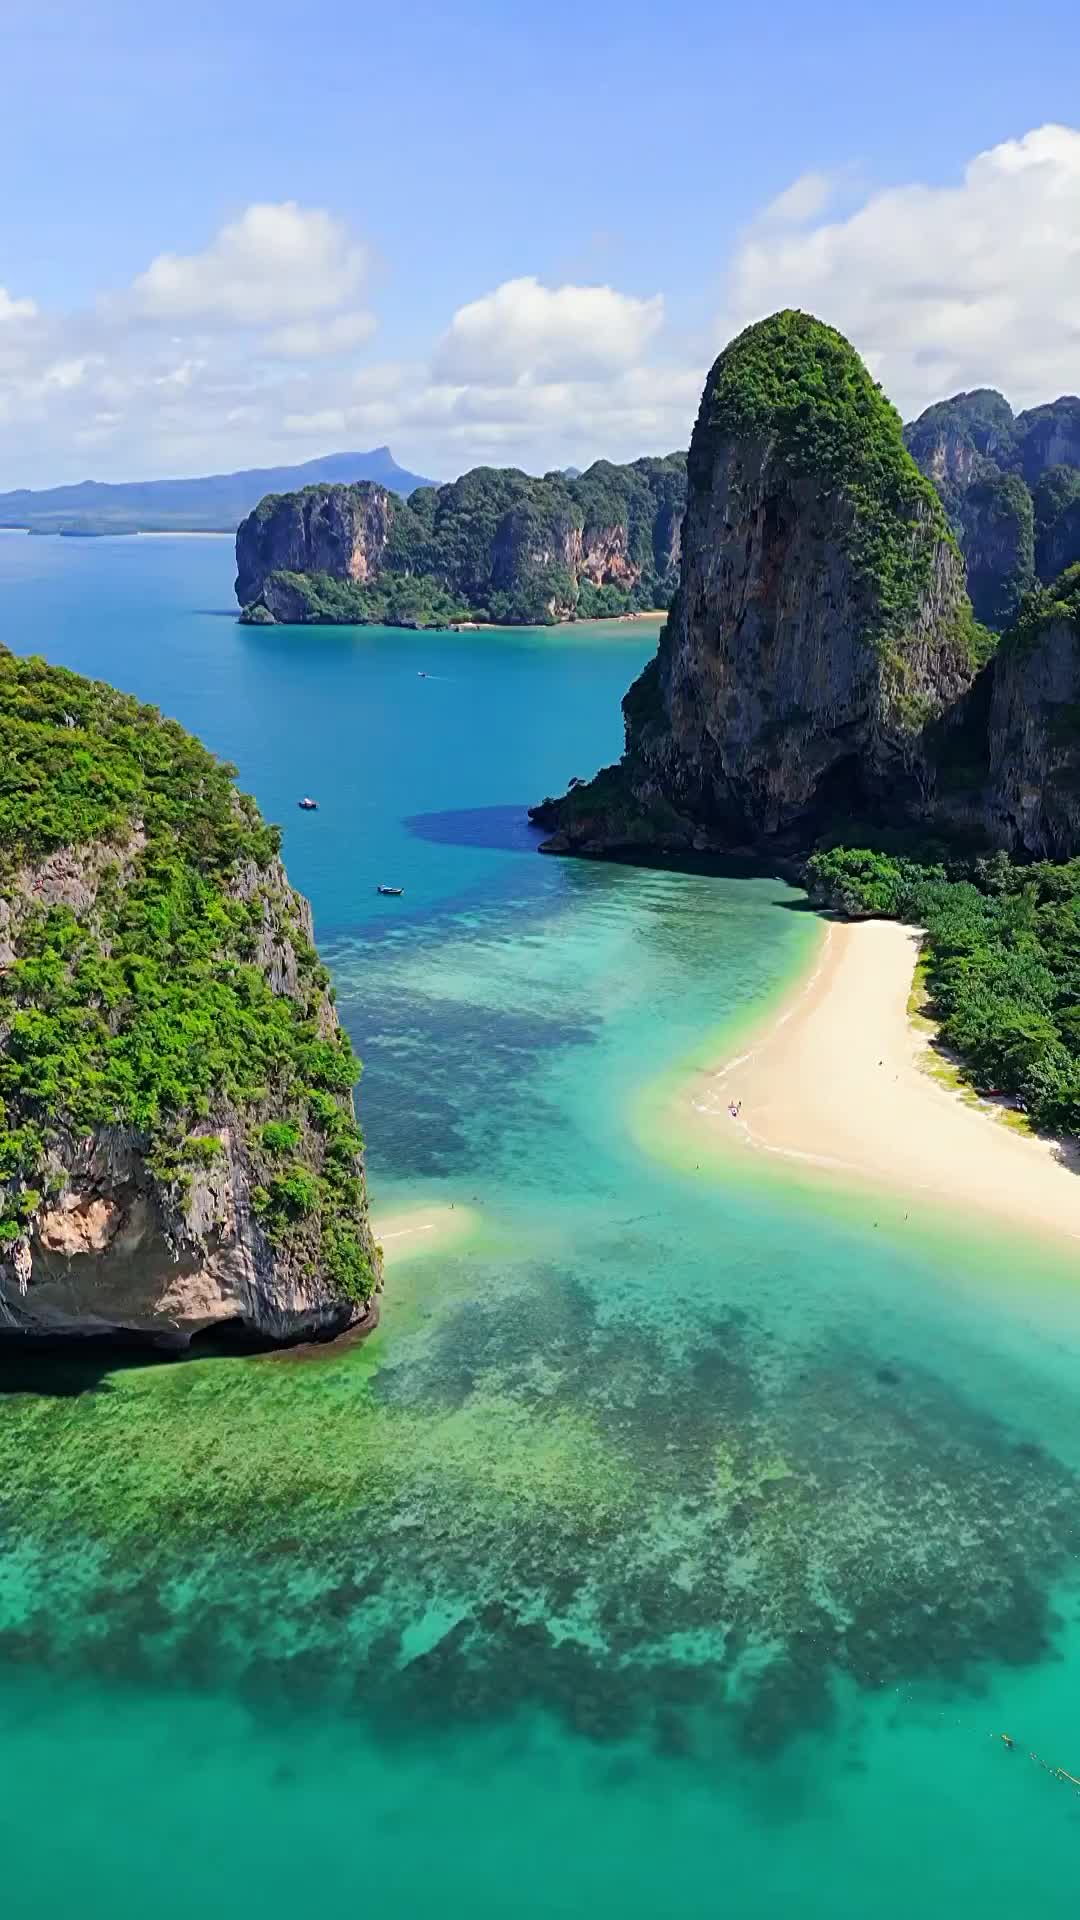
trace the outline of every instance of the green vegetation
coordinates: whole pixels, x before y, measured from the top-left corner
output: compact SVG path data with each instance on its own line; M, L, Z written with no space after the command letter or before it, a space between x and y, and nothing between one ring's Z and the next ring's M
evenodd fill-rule
M980 390L936 403L905 429L905 443L923 471L933 477L967 562L969 590L977 616L998 631L1009 625L1025 592L1039 579L1045 582L1080 557L1080 467L1073 465L1044 466L1047 447L1080 442L1077 402L1067 397L1015 417L1007 401L994 390Z
M716 437L768 438L796 478L810 477L821 490L839 493L850 505L846 539L849 558L869 597L867 634L888 658L899 661L911 636L921 597L930 584L936 548L943 542L956 546L937 492L906 451L900 418L845 337L802 311L786 310L746 329L717 359L706 384L690 455L691 473L698 462L706 479ZM958 639L974 659L978 645L973 622L967 615Z
M374 584L341 580L323 571L309 574L280 570L268 577L285 592L290 619L313 624L364 624L440 627L471 617L468 606L460 596L452 596L432 575L392 576ZM264 606L258 602L243 611L245 621L256 623L271 618Z
M807 868L812 894L847 913L883 915L926 927L925 982L944 1043L959 1054L965 1075L980 1088L997 1090L1018 1098L1037 1126L1080 1132L1080 860L1016 866L1003 854L929 864L865 848L839 848L813 854Z
M1080 638L1080 561L1065 570L1051 585L1034 587L1023 599L1014 625L1002 643L1003 654L1008 651L1032 647L1047 627L1060 621L1071 622Z
M1036 536L1041 540L1045 538L1064 509L1080 498L1080 468L1066 465L1057 465L1046 470L1037 481L1033 491L1033 499Z
M596 618L667 606L677 584L676 539L686 497L686 457L676 454L619 466L601 460L576 479L552 472L539 480L515 469L476 468L448 486L419 488L405 501L391 496L388 537L377 578L360 584L319 572L270 571L268 588L243 613L251 621L266 617L263 599L279 617L304 621L444 626L466 618L502 624L547 624L566 617ZM252 519L272 550L274 517L288 500L310 515L328 497L325 489L307 489L305 494L264 499Z
M972 600L990 628L1000 632L1014 620L1023 596L1035 581L1035 534L1032 494L1019 474L992 469L972 483L964 496L960 508L963 547L967 557L968 585Z
M572 832L583 829L587 835L592 824L604 842L614 845L647 847L658 843L689 844L688 821L659 794L643 800L634 793L625 760L600 769L591 780L572 782L567 794L557 801L549 797L539 807L529 811L539 822ZM547 809L558 809L546 823L543 817Z
M347 1107L360 1067L344 1034L324 1031L324 972L275 861L280 836L233 785L234 773L177 724L106 685L0 649L0 933L11 945L10 961L0 976L0 1238L16 1239L47 1175L49 1145L114 1123L134 1130L154 1171L183 1194L186 1168L209 1164L223 1148L217 1136L197 1123L296 1116L272 1135L275 1153L317 1139L319 1160L301 1253L304 1260L331 1262L364 1202L356 1155L361 1140ZM293 946L301 985L298 999L273 994L257 956L268 916L277 937ZM78 851L53 884L35 892L19 877L64 848ZM268 1213L269 1231L283 1245L293 1224L287 1206ZM254 1123L247 1144L255 1156L267 1143Z

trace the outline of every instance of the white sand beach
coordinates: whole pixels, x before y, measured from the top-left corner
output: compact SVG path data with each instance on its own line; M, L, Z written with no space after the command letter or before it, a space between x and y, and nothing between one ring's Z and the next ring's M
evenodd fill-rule
M959 1092L933 1076L932 1035L909 1017L908 1004L920 935L893 922L828 923L814 969L766 1029L733 1057L693 1077L677 1098L703 1128L745 1150L771 1154L900 1192L1006 1218L1015 1225L1080 1239L1080 1176L1071 1147L1028 1135L1011 1126L990 1103Z
M382 1246L385 1262L389 1265L395 1260L445 1248L452 1241L464 1238L477 1222L475 1210L464 1204L460 1206L443 1204L383 1215L374 1209L372 1226L376 1241Z

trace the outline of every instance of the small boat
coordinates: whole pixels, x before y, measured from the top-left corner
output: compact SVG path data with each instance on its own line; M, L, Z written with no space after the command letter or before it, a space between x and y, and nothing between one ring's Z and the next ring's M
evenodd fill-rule
M428 677L426 671L422 670L418 670L418 677L424 678Z
M377 887L377 891L380 895L396 897L402 896L404 891L403 887L388 886L379 884Z
M309 811L318 809L318 803L312 798L305 796L299 800L298 805L301 810Z

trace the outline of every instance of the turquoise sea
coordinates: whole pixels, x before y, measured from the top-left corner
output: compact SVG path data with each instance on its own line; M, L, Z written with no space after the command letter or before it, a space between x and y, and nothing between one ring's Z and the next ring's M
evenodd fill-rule
M231 616L232 547L215 539L50 540L0 536L0 641L115 681L176 715L230 760L284 834L290 876L310 897L344 1017L366 1064L360 1098L376 1212L427 1204L469 1208L468 1234L392 1264L382 1327L366 1345L311 1358L207 1354L176 1364L130 1354L0 1355L0 1852L4 1915L121 1920L330 1912L388 1920L696 1916L957 1920L998 1909L1073 1920L1080 1863L1080 1796L1028 1756L1080 1773L1080 1281L1075 1262L958 1216L932 1219L705 1154L673 1134L664 1090L678 1069L715 1057L808 962L817 931L781 883L540 860L524 805L618 753L620 695L655 642L655 630L602 627L496 636L242 629Z

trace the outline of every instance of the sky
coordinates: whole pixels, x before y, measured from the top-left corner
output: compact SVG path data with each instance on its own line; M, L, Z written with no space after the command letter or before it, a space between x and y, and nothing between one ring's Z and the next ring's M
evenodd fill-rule
M388 443L404 466L443 479L484 461L536 470L684 447L710 362L740 327L784 305L804 306L848 334L905 417L963 387L994 384L1019 408L1080 388L1080 6L1060 0L807 6L800 0L695 0L506 6L505 0L411 0L409 5L292 1L0 0L0 156L0 488L231 470Z

